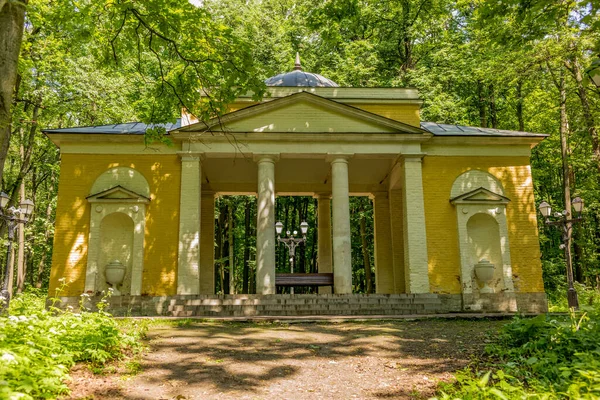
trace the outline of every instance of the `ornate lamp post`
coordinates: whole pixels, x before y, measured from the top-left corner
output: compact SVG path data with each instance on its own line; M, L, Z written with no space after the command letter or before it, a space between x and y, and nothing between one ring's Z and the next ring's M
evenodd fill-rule
M20 204L19 208L11 207L6 209L10 199L6 193L2 192L0 195L0 219L4 220L7 224L8 230L8 236L7 257L4 272L4 278L1 291L0 289L0 314L1 314L7 311L9 306L10 300L9 286L10 282L10 270L9 272L10 257L12 249L12 243L14 240L14 232L17 224L21 223L23 224L27 223L34 209L34 203L30 200L25 200Z
M579 197L574 197L571 202L572 209L576 217L572 218L570 210L566 210L552 214L551 206L544 200L539 206L539 210L545 219L545 224L554 226L558 226L562 228L562 243L559 247L564 250L566 262L567 278L568 285L567 296L569 308L579 309L578 297L574 286L574 282L571 255L571 237L573 224L577 223L583 220L581 216L583 210L584 204L583 200ZM556 220L551 220L552 217ZM566 208L570 209L571 207Z
M282 243L286 246L289 252L290 258L290 272L293 273L294 271L295 255L295 248L306 241L306 236L309 226L307 222L303 221L300 225L301 232L302 234L302 238L298 238L294 237L299 233L295 230L293 232L287 231L286 234L289 237L281 238L281 234L283 230L283 223L279 222L275 224L277 235L277 240ZM294 294L294 289L295 288L291 287L290 292L292 294Z

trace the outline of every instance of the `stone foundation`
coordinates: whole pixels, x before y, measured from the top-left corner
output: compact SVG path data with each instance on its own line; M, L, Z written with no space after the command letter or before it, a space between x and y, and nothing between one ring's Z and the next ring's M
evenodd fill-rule
M546 293L519 293L506 296L502 293L481 296L477 299L470 299L470 308L463 308L464 297L459 294L400 294L396 295L372 294L349 294L345 295L327 294L315 294L241 295L187 295L165 296L117 296L107 299L106 311L118 316L169 316L184 317L203 316L208 317L281 316L358 315L397 315L430 314L461 312L507 312L542 313L547 311ZM71 307L75 310L79 310L81 297L61 297L57 307L64 308ZM92 310L97 310L96 304L101 301L101 297L90 297L85 299L84 306Z

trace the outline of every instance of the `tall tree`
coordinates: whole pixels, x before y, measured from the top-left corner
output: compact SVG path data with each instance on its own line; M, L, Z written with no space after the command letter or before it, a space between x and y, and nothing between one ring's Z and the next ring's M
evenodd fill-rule
M11 108L13 101L13 96L17 79L18 62L23 33L27 0L16 1L6 0L0 0L0 117L0 185L2 181L4 165L7 156L11 133Z

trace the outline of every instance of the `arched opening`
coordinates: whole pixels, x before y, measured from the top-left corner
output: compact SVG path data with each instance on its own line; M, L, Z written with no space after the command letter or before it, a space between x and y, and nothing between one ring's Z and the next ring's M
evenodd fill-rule
M128 215L121 213L111 213L102 219L100 226L100 251L98 259L99 273L98 285L97 290L102 291L110 287L105 278L105 269L107 264L114 261L118 261L126 267L126 273L122 283L119 289L123 295L127 295L131 294L132 269L133 253L134 229L134 222Z

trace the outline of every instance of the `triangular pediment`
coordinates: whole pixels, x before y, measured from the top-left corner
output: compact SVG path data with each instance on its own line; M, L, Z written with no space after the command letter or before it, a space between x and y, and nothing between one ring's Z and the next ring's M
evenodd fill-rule
M479 188L452 198L450 201L453 204L506 204L511 201L507 197L493 192L483 187L479 187Z
M92 203L95 202L122 202L149 203L150 199L144 196L118 185L111 188L95 194L93 194L87 197L87 200Z
M171 132L173 134L188 132L223 131L233 133L271 132L276 133L390 133L415 134L427 136L432 135L420 128L397 121L306 92L301 92L289 96L248 107L211 120L206 123L200 122L186 126Z

